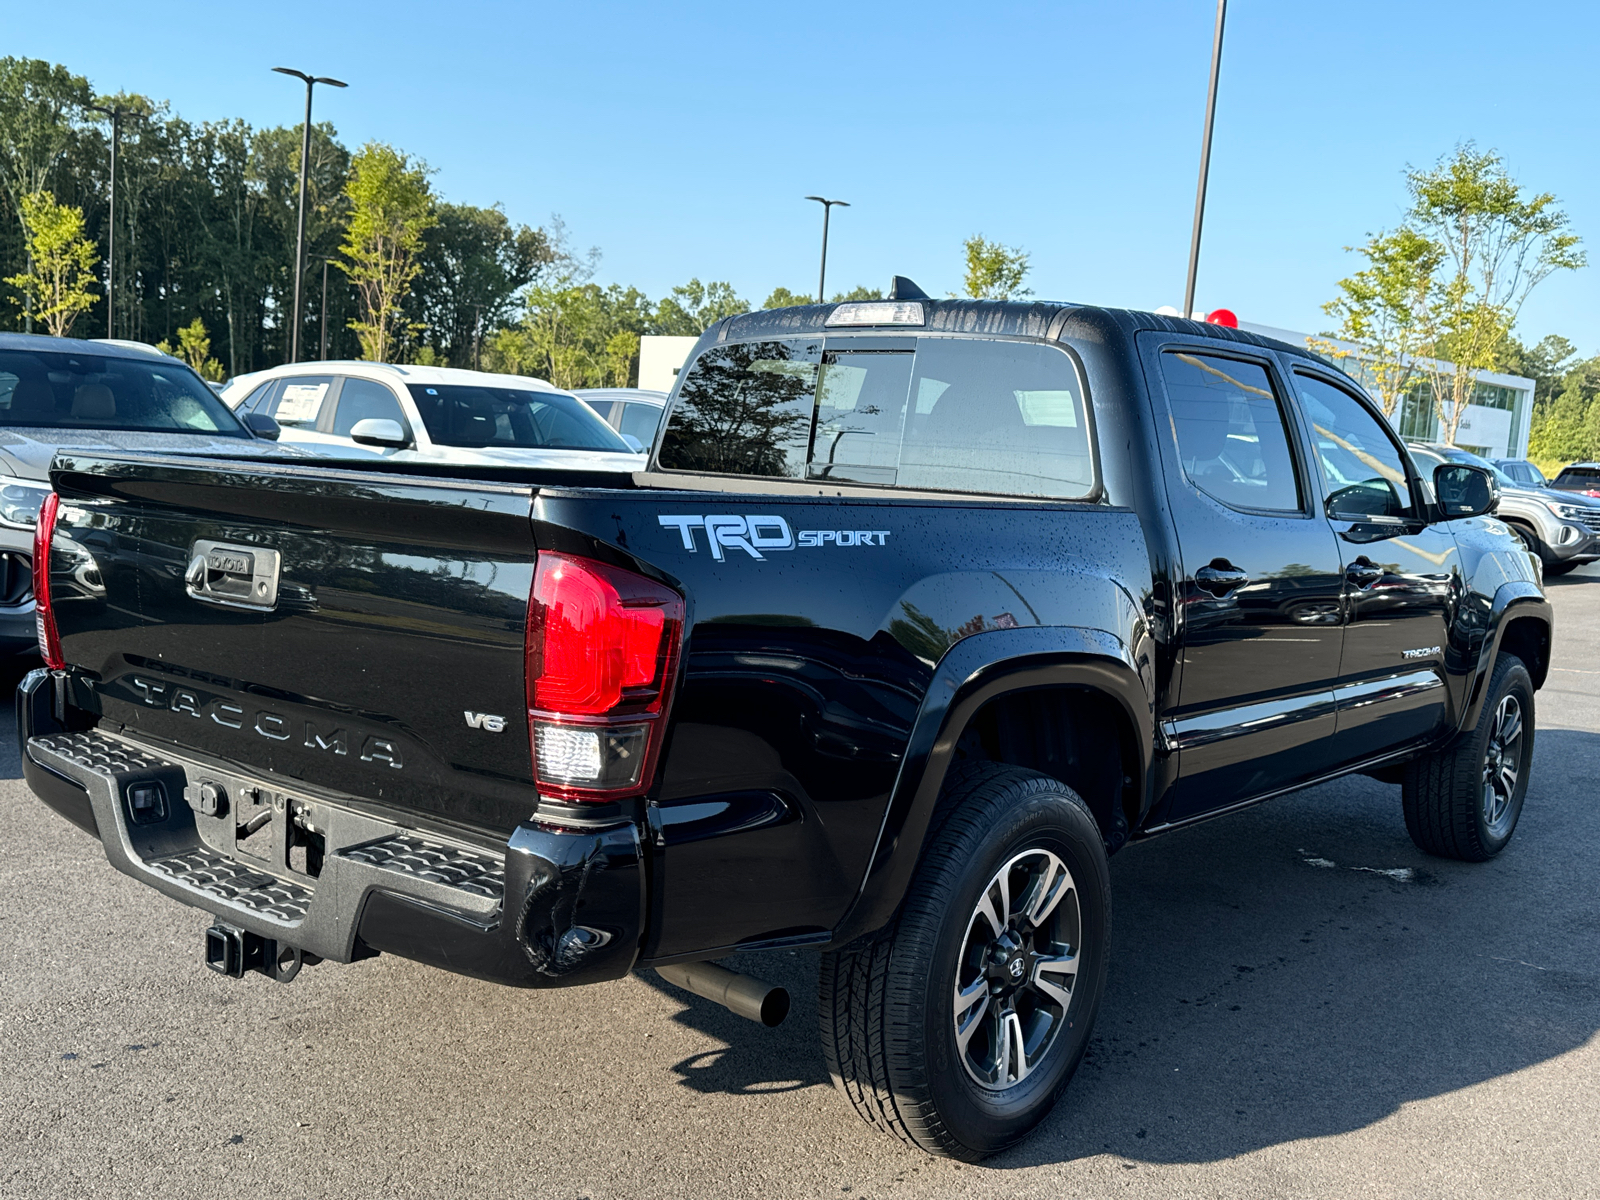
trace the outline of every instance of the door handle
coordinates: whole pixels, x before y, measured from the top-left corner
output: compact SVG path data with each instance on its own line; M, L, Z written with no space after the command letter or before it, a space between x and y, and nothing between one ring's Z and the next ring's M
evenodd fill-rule
M1224 559L1214 559L1211 563L1196 570L1194 576L1197 586L1217 598L1221 598L1231 591L1249 582L1249 577L1246 572L1234 567Z
M1363 555L1347 566L1345 574L1348 581L1362 589L1369 588L1381 581L1387 573L1384 568L1373 563Z

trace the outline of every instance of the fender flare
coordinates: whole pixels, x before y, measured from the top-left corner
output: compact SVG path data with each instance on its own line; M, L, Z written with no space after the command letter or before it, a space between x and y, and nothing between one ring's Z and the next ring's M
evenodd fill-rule
M1100 630L1069 627L1033 627L980 633L959 641L940 661L920 709L858 895L837 926L830 944L838 946L884 926L898 907L918 862L958 739L982 706L999 695L1028 688L1067 685L1085 686L1113 697L1125 711L1137 739L1135 792L1145 807L1155 745L1154 704L1129 649L1118 637Z
M1488 633L1483 640L1467 703L1458 730L1467 730L1475 726L1480 716L1485 697L1485 689L1500 650L1505 630L1512 620L1530 616L1542 622L1553 645L1554 611L1538 585L1528 581L1511 581L1501 585L1495 592L1488 617ZM1542 687L1545 677L1536 664L1529 663L1529 668L1534 677L1535 689Z

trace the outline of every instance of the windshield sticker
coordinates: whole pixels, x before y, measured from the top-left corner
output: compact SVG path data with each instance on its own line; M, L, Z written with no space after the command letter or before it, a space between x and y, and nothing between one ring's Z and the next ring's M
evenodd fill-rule
M783 516L710 514L706 515L658 515L660 526L678 531L683 549L695 554L700 548L697 533L703 533L707 547L715 561L725 561L727 550L738 550L757 560L765 560L765 552L804 548L885 546L890 530L793 530Z

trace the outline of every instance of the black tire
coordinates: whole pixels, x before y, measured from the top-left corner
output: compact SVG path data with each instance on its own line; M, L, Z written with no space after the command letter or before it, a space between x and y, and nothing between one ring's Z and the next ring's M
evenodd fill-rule
M1517 537L1526 550L1543 561L1546 557L1541 541L1530 527L1517 522L1508 521L1507 525Z
M1417 848L1435 856L1473 862L1487 861L1505 848L1513 835L1524 801L1534 749L1535 723L1534 688L1525 664L1515 655L1503 652L1495 663L1477 724L1444 750L1408 764L1402 792L1406 826ZM1520 734L1513 745L1506 744L1504 718L1510 704L1520 719ZM1508 786L1498 764L1508 763L1516 777ZM1499 757L1491 762L1491 751Z
M974 1161L1018 1143L1048 1113L1083 1058L1105 985L1110 931L1110 884L1102 833L1083 801L1061 782L1034 772L984 762L954 767L922 857L897 916L885 929L823 956L819 983L821 1040L833 1082L868 1124L932 1154ZM1020 935L1009 930L980 950L988 926L980 923L979 903L1012 889L1011 881L1036 880L1016 897L1018 914L1049 887L1051 855L1066 869L1073 889L1048 908L1040 927L1019 918ZM1071 989L1056 984L1050 995L1068 994L1064 1007L1038 989L1039 967L1067 961L1055 936L1068 921L1077 934ZM964 1045L956 1037L957 988L979 985L980 1002L970 1001ZM981 1084L969 1063L984 1046L992 1052L994 1079ZM1010 1048L1031 1039L1037 1054L1012 1056ZM1020 969L994 960L1009 948ZM1004 1049L992 1042L1002 1030Z
M1543 566L1543 574L1547 577L1561 576L1574 570L1579 564L1571 562L1561 562L1559 563L1548 563Z

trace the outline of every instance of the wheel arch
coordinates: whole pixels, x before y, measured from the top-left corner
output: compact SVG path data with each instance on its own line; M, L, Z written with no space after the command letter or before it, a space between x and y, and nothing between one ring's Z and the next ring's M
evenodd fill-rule
M1146 659L1113 635L1097 630L1048 627L982 633L959 642L941 661L917 719L857 898L835 929L832 945L840 945L886 924L900 903L920 858L950 765L984 741L985 723L997 720L1006 705L1036 712L1045 724L1092 711L1102 727L1115 732L1116 767L1121 774L1114 799L1083 795L1113 850L1147 811L1156 731ZM983 757L1062 776L1033 753ZM1094 760L1103 777L1105 759Z
M1525 582L1507 582L1496 591L1489 614L1489 632L1483 643L1469 701L1464 710L1459 729L1472 729L1477 723L1495 662L1502 650L1517 654L1528 668L1536 690L1544 685L1549 671L1553 638L1553 610L1537 585Z

